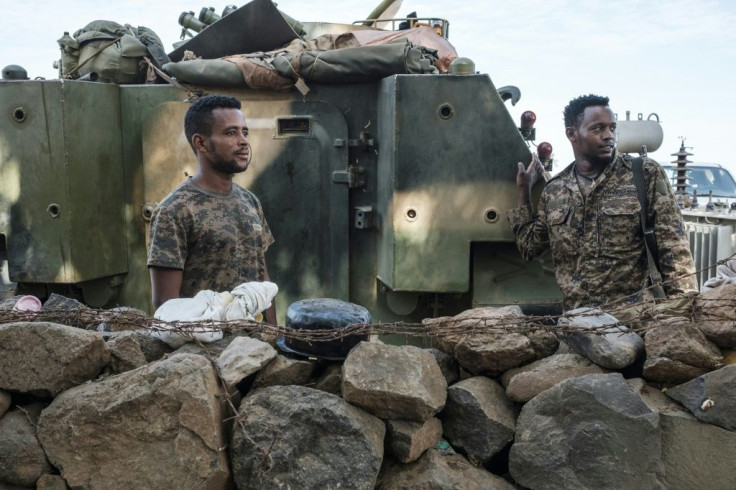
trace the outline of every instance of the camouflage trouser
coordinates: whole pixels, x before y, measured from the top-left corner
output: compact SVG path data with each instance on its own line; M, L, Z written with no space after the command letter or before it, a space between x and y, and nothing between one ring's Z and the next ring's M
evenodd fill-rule
M692 318L694 302L697 295L696 293L689 293L686 295L670 298L653 300L653 299L635 304L609 312L621 322L625 324L632 330L637 331L641 331L646 329L650 321L658 319L673 317L679 317Z

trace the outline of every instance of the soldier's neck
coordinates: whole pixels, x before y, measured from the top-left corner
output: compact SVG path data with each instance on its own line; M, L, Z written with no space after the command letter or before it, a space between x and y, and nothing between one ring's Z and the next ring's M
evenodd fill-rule
M585 176L594 176L598 175L603 172L607 164L600 162L591 162L587 160L583 159L576 159L575 163L575 167L578 173Z
M201 188L210 191L218 193L227 193L231 191L233 183L232 178L232 174L224 174L212 172L202 172L200 169L192 178L192 182Z

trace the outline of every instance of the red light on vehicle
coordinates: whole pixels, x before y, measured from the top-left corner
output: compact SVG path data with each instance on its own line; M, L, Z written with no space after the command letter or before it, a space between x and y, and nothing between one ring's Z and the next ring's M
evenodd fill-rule
M534 112L530 111L524 111L521 116L521 129L531 129L534 125L536 121L536 116Z
M553 148L551 144L547 142L541 142L537 147L537 154L541 160L545 160L550 158L553 150Z

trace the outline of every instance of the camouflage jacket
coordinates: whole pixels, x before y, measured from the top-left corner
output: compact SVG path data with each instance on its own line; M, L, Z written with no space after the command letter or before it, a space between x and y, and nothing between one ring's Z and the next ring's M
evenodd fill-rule
M649 291L641 292L647 286L648 264L640 219L640 206L633 180L631 156L618 154L615 159L594 181L585 196L578 184L573 163L547 183L539 201L537 214L533 215L530 206L512 209L508 214L521 254L528 261L551 248L555 267L556 279L564 295L563 306L567 310L583 306L597 306L626 296L631 303L652 296ZM663 169L653 160L645 158L643 166L647 192L649 221L654 224L664 281L685 276L665 286L665 292L670 296L696 290L695 270L681 214Z
M219 194L204 190L187 180L159 203L151 223L148 267L164 267L184 270L181 297L191 297L201 290L229 291L243 282L263 280L266 266L265 252L274 240L263 214L260 203L254 194L235 184L229 194Z

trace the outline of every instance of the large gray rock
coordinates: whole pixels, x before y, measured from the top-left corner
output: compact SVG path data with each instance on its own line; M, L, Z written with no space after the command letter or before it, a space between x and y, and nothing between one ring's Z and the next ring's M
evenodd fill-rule
M387 430L387 445L394 457L403 463L407 463L416 460L428 449L436 445L442 438L443 430L441 421L436 418L432 418L423 423L400 420L390 420L386 422Z
M223 338L209 343L188 342L175 350L174 353L187 353L196 354L215 359L221 355L234 339L241 337L247 337L262 341L275 348L275 340L271 340L272 335L260 335L256 332L250 333L242 331L235 331L233 332L224 332Z
M47 312L58 311L56 312L73 311L84 311L89 309L88 307L76 299L63 296L53 292L43 304L42 311Z
M229 474L222 424L223 412L223 393L211 363L201 355L181 354L98 382L78 386L61 393L41 415L38 428L38 437L51 463L62 471L62 475L72 488L128 489L133 488L222 488L228 482Z
M736 349L736 322L732 321L696 321L695 325L705 336L710 341L721 348L728 349Z
M425 350L431 353L435 358L442 372L448 386L458 380L459 376L459 368L457 360L452 355L435 348L426 348Z
M698 420L731 430L736 432L736 365L730 365L703 375L686 383L667 390L666 395L683 404Z
M517 327L516 321L524 316L520 307L515 305L500 307L483 307L467 310L453 317L426 318L423 322L427 329L433 333L433 340L437 348L449 354L455 355L455 345L469 334L473 335L487 333L495 327L503 329Z
M63 296L56 293L52 293L47 300L43 303L42 312L47 313L54 313L54 321L61 324L74 327L85 329L85 325L81 318L91 309L76 299Z
M534 330L524 333L529 339L537 359L541 359L553 355L559 349L560 341L554 333L543 330Z
M141 348L141 344L139 339L135 332L129 331L125 331L108 340L107 344L110 349L111 354L110 365L110 371L114 374L132 370L147 364L147 360Z
M480 464L488 461L510 443L513 439L516 426L516 408L506 396L503 387L495 381L485 377L477 376L457 383L448 388L448 397L446 406L440 415L443 422L444 436L454 448L462 451L472 462Z
M417 460L409 464L393 463L387 464L376 490L439 490L443 489L462 490L513 490L515 487L504 479L481 468L474 466L459 454L443 455L436 449L430 449Z
M651 411L638 395L631 389L619 373L611 374L593 374L566 380L540 394L524 405L517 422L516 437L509 456L509 470L515 481L524 487L532 489L606 488L613 486L617 488L638 489L662 488L661 479L663 473L658 414Z
M680 404L670 398L660 389L648 384L643 378L626 379L627 384L631 387L633 391L639 395L647 406L653 411L661 414L685 416L695 420L693 416Z
M647 359L644 365L643 378L662 383L681 383L701 374L703 370L710 371L723 364L723 358L719 348L707 339L702 332L686 319L677 317L673 317L652 322L645 336Z
M710 341L723 348L736 349L736 305L733 300L736 296L736 284L727 284L722 286L702 292L696 300L694 311L696 312L695 319L696 326L701 330Z
M316 369L317 365L314 361L299 359L293 359L282 355L278 355L267 364L257 374L252 387L253 389L263 387L281 385L305 385L310 382L312 376Z
M51 474L42 475L36 483L36 490L68 490L65 480L59 475Z
M444 317L422 320L426 327L432 334L437 348L455 357L463 369L475 375L494 375L527 362L550 355L556 350L558 342L554 335L544 331L531 331L524 323L524 316L519 306L512 305L503 307L484 307L467 310L453 317Z
M661 357L655 357L646 359L643 367L642 376L653 382L667 384L667 385L684 383L708 372L709 370L697 367L667 358Z
M506 394L512 400L518 402L525 402L531 399L541 392L555 385L564 380L588 374L603 373L603 369L586 358L577 354L560 354L548 357L524 366L506 371L501 378L502 383L506 388Z
M313 388L340 396L341 396L342 374L342 363L329 363L324 369L315 382Z
M250 489L315 488L345 488L370 489L376 484L382 460L385 426L382 421L349 404L337 396L322 391L300 386L274 386L252 391L242 401L239 411L240 417L234 426L231 447L231 462L235 483L240 490Z
M518 305L499 307L486 307L467 310L453 317L434 318L422 320L427 329L432 333L436 347L442 351L454 355L464 370L477 375L494 375L523 364L552 354L557 348L558 341L553 334L540 330L532 331L524 324L524 315Z
M252 374L257 372L277 356L276 350L269 344L253 338L244 337L235 337L220 355L217 360L220 375L229 393L234 391L237 384Z
M116 307L111 309L106 312L110 317L108 321L98 324L96 328L97 332L114 332L139 331L140 327L140 323L147 321L151 317L141 310L135 308L123 306L124 307Z
M22 296L20 295L16 295L11 297L0 299L0 311L12 311L14 307L18 301Z
M147 330L126 330L124 331L114 331L110 332L104 331L100 332L103 338L108 344L121 338L134 338L137 346L135 350L140 351L144 358L146 363L160 360L163 356L172 352L173 350L170 346L158 338L153 336L151 331ZM138 357L137 352L133 356Z
M68 388L95 378L110 361L110 350L99 333L48 322L19 322L0 325L0 389L31 394L36 396L50 398Z
M432 417L443 408L447 396L445 379L433 355L422 349L412 346L396 346L373 342L362 342L351 350L343 365L342 395L345 400L383 419L402 419L423 422Z
M43 407L37 404L28 407L18 408L8 413L0 419L0 488L3 482L20 486L35 487L37 481L43 474L53 471L37 439L35 425Z
M731 490L736 487L736 477L734 473L734 462L736 462L736 432L731 431L697 421L690 416L671 414L660 414L660 425L662 433L662 458L664 465L664 487L668 489L687 489Z
M662 459L664 466L664 488L686 490L699 488L731 490L734 486L733 463L736 459L736 432L730 431L695 420L694 416L681 405L665 395L662 391L647 384L642 378L626 381L651 409L659 413L662 438Z
M455 356L463 368L476 375L494 375L537 359L533 344L527 336L519 333L487 333L489 334L468 335L458 342L455 348Z
M621 369L634 363L639 357L644 355L645 349L644 342L638 334L631 333L625 325L616 325L620 322L613 316L595 309L585 308L581 308L567 312L559 320L557 324L570 330L559 334L572 351L585 357L604 368L611 369Z

